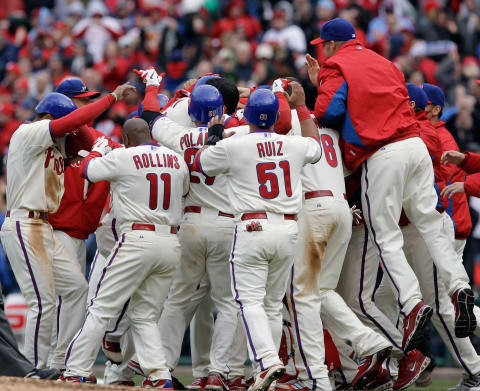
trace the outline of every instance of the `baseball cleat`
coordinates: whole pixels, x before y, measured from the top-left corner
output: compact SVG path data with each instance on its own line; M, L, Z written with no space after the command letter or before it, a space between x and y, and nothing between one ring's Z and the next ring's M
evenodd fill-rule
M24 377L29 378L48 380L54 380L58 379L61 375L61 371L55 368L52 368L48 369L35 369Z
M214 372L210 372L207 381L207 383L205 387L206 390L221 391L228 391L228 386L226 380L220 373Z
M204 390L208 380L208 377L198 377L194 379L191 384L186 386L186 389L191 390Z
M433 379L433 371L436 366L436 362L433 358L429 357L431 361L430 360L430 364L427 367L420 375L417 379L415 383L416 388L417 387L421 387L422 388L427 387L432 383Z
M458 338L464 338L473 335L476 328L476 319L473 311L474 305L474 295L472 290L468 288L463 288L456 291L452 297L452 301L455 308L455 336Z
M248 391L267 391L271 383L276 380L280 378L284 375L285 371L285 367L281 364L276 364L262 371L255 375L254 380L250 387L249 386Z
M102 344L102 349L104 353L108 360L109 360L113 363L119 365L122 361L123 360L120 343L118 342L106 341L108 340L103 339Z
M368 390L381 391L392 390L393 388L394 383L388 371L383 367L379 370L377 377L369 386Z
M138 375L145 377L146 377L145 374L139 364L139 363L133 360L130 360L126 366Z
M393 348L389 347L385 348L374 354L366 357L361 361L356 375L352 381L352 385L353 389L369 389L369 385L375 381L382 367L383 362L389 357L392 349Z
M247 387L246 383L245 378L244 376L236 376L238 377L234 377L231 379L227 380L227 384L229 391L247 391Z
M415 348L423 334L423 330L426 324L430 319L433 313L432 307L425 305L421 300L413 309L404 319L403 324L404 335L403 336L402 347L405 352L407 352Z
M458 383L456 387L447 389L447 391L480 391L480 377L479 375L475 375L471 377L464 378Z
M174 390L172 382L170 379L162 379L152 380L149 378L145 378L142 384L143 389L144 388L149 388L162 389L170 391Z
M300 380L295 378L294 378L285 382L281 382L281 379L277 380L275 385L274 390L285 391L306 391L310 389Z
M399 371L397 380L394 383L393 388L396 390L401 390L406 388L413 384L427 367L430 364L431 358L424 356L419 350L415 349L406 354L399 362Z
M97 382L97 378L93 375L87 376L89 377L75 376L70 376L64 377L63 375L59 377L57 381L61 382L70 383L77 383L96 384Z

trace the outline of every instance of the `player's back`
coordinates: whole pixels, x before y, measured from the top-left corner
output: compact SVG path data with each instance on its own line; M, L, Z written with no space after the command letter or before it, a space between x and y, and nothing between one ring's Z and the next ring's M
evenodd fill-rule
M312 192L320 190L325 190L330 191L336 196L343 197L346 191L345 187L343 161L339 143L339 135L337 131L327 128L318 128L318 136L322 149L322 157L316 164L307 164L302 171L302 184L304 193ZM288 134L300 136L301 132L300 124L296 110L292 110L292 131Z
M206 143L208 136L208 127L186 127L180 125L165 117L157 120L154 125L152 131L152 135L160 143L182 155L190 171L194 162L196 153ZM231 205L228 201L226 190L226 179L224 175L209 177L199 172L190 172L190 190L185 201L185 206L197 206L206 207L229 213L231 212Z
M182 197L188 190L188 170L181 156L169 149L155 144L146 144L135 147L116 149L104 157L105 164L95 165L95 159L89 164L88 177L94 179L97 168L100 172L108 170L113 172L109 175L105 175L111 184L112 202L118 224L133 222L178 226L181 217Z
M321 152L316 141L310 138L295 136L285 136L270 132L254 132L241 137L234 137L221 141L225 146L230 168L226 175L229 199L236 214L247 212L262 211L282 214L296 214L301 210L302 188L300 177L302 168L307 162L316 161L320 158Z

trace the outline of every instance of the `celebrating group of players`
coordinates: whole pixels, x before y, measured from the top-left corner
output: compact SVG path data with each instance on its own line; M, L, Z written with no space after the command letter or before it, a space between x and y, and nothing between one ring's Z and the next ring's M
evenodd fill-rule
M320 69L317 61L307 55L309 77L319 87L314 112L309 112L301 85L292 79L277 79L270 88L237 88L232 82L211 74L189 82L167 102L158 94L162 79L153 68L137 72L146 85L145 100L123 127L123 146L87 125L118 100L123 99L134 87L126 84L91 104L100 93L88 90L79 79L66 80L37 105L35 121L21 125L11 139L7 163L7 215L1 231L1 240L29 307L25 351L36 367L58 367L64 382L96 383L92 368L100 345L108 358L104 383L132 385L134 373L144 376L143 387L172 390L182 387L171 374L178 364L183 335L190 324L194 382L186 388L193 390L238 391L363 389L403 389L413 384L431 363L426 351L420 351L424 328L430 318L464 374L455 390L480 390L480 360L468 337L478 331L473 293L461 257L471 225L465 192L480 192L474 178L465 180L465 173L479 170L477 155L458 153L454 140L439 120L445 99L439 87L406 85L403 75L392 63L357 43L353 26L340 17L324 24L319 40L327 59ZM98 249L87 282L85 278L85 237L95 231ZM384 277L372 301L379 263ZM252 361L252 376L244 376L247 356Z

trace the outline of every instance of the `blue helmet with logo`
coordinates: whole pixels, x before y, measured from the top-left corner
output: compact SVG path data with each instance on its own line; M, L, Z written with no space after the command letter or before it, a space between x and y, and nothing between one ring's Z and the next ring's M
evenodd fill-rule
M51 92L44 97L37 105L35 108L35 112L37 115L44 114L50 114L56 118L60 118L65 116L77 109L77 107L70 98L60 93L55 92Z
M192 121L196 122L207 123L214 117L221 117L223 114L223 98L219 91L214 87L210 85L202 85L194 88L190 96L190 100L188 110L189 115Z
M277 119L278 115L279 103L277 98L271 90L262 88L254 91L250 96L244 111L244 115L248 123L265 128L273 126Z

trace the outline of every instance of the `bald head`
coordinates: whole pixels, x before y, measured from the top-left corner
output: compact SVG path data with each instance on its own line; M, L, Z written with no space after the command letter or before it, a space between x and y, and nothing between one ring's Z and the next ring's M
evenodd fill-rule
M122 133L124 143L127 148L137 146L143 143L150 142L152 141L150 130L148 125L146 121L140 118L134 118L126 121L123 126Z

